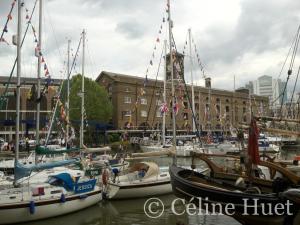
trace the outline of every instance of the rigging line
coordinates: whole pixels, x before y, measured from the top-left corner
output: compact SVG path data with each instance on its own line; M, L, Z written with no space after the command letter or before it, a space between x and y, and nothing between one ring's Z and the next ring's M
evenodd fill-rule
M294 95L297 83L300 70L300 66L299 65L298 70L295 83L294 85L292 94L290 102L289 111L290 111L292 106L293 100Z
M293 68L294 62L298 47L299 42L300 28L300 24L298 27L296 38L295 45L293 51L291 60L289 69L292 70Z
M67 79L69 79L73 69L75 68L75 64L77 63L75 63L77 58L80 47L81 46L82 36L81 37L79 41L77 49L75 53L73 61L71 67L70 71L67 77Z
M2 31L1 35L0 40L2 40L5 32L5 27L7 30L7 26L10 19L8 16L7 19L5 23L4 28ZM14 8L16 0L14 0L11 6L11 7L10 11L8 15L12 15L11 14Z
M199 140L200 145L202 146L202 141L200 137L200 132L198 126L199 125L196 119L195 113L194 113L193 109L191 109L192 115L192 117L196 125L196 130L197 130L196 134ZM189 102L190 107L192 104L190 97L188 93L188 91L187 86L185 81L184 76L182 76L182 80L185 88L186 93L187 93L186 95ZM172 32L172 40L174 47L177 53L177 49L173 34ZM183 71L183 67L182 63L179 63L179 64L181 71ZM172 57L171 54L170 57ZM172 64L171 66L173 66ZM176 70L176 67L175 68Z
M285 90L286 92L288 82L291 74L292 74L292 70L294 62L295 57L297 52L298 46L300 35L300 24L298 27L296 40L295 43L292 56L290 66L288 72L287 80L284 87L283 92L282 99L280 107L280 111L279 111L281 118L282 116L282 111L284 96Z
M91 62L93 69L91 70L95 70L93 72L97 71L96 70L95 61L94 61L89 49L89 44L88 46L89 43L87 39L86 42L86 46L89 58Z
M150 100L150 104L147 115L146 123L148 122L149 118L150 111L151 109L152 103L154 96L155 90L156 92L155 88L157 84L158 77L161 64L162 58L164 51L163 46L162 48L162 52L161 54L159 63L156 75L156 77L153 90L152 95Z
M292 43L289 49L288 53L282 66L279 74L277 77L278 80L281 77L282 73L287 61L293 46L296 41L297 37L297 34L296 34ZM270 105L272 105L281 97L283 93L280 93L280 94L276 99L272 101ZM275 85L275 89L278 84L277 82Z
M49 10L45 10L47 14L48 18L49 16L49 21L53 36L54 37L56 46L57 46L58 52L62 61L63 61L63 54L61 52L60 45L58 43L57 37L56 37L53 24L52 22L52 18L49 12L47 11Z
M3 99L7 98L6 97L6 94L8 90L9 85L11 81L12 76L17 63L17 56L16 56L13 66L12 71L11 69L10 75L6 84L6 85L5 89L0 98L0 108L2 108L2 103ZM21 47L22 47L29 28L30 22L32 20L33 14L35 10L36 6L38 0L36 0L34 4L34 6L29 19L27 24L26 29L23 36L21 43Z
M50 125L48 132L47 138L46 139L45 144L46 146L53 127L52 124L54 121L54 120L57 116L56 117L58 103L60 96L61 95L64 82L64 80L61 80L61 83L59 92L57 96L58 96L57 102L56 103L55 108L53 112L51 120ZM75 62L78 54L82 39L82 35L81 37L76 51L76 55L75 53L72 64L70 70L69 74L67 74L68 76L68 80L70 76L70 73L71 75L73 69L75 66ZM62 128L62 123L61 126Z

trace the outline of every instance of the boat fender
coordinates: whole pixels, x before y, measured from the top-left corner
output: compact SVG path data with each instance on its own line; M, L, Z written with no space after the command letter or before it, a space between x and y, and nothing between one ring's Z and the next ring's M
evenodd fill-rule
M62 193L60 198L60 202L63 203L67 202L66 201L64 193Z
M105 185L106 186L108 182L108 173L106 169L104 169L102 175L102 181L103 185Z
M30 201L29 206L29 208L30 214L34 214L35 212L35 202L34 201Z

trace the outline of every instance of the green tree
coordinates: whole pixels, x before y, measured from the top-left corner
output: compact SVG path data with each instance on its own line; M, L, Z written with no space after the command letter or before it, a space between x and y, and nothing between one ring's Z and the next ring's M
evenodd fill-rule
M85 99L85 103L84 105L88 121L95 121L101 123L105 123L109 122L112 116L112 105L108 97L108 95L104 88L91 79L85 77L85 94L84 92ZM81 98L79 95L81 92L82 78L83 77L79 74L72 77L70 84L71 88L70 93L70 121L81 121ZM95 128L93 126L89 126L85 128L85 143L92 143L92 134ZM78 135L79 132L79 124L74 122L74 126Z

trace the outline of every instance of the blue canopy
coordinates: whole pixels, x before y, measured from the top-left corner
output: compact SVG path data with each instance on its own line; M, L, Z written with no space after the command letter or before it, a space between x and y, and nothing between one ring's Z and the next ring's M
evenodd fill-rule
M66 160L53 162L47 163L43 163L35 165L24 165L22 164L17 161L15 161L15 168L14 175L16 180L18 180L24 177L30 176L30 175L32 171L37 171L45 169L48 169L61 166L68 165L76 162L78 160L76 159L69 159L71 160Z
M59 180L63 181L64 187L68 190L72 190L74 189L74 185L76 181L75 182L69 173L61 173L56 175L50 176L56 178L58 180Z

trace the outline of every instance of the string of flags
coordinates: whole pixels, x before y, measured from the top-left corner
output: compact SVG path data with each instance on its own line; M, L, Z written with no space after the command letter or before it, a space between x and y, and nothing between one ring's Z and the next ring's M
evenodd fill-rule
M13 0L11 6L11 8L7 16L7 20L6 21L3 29L1 35L0 39L0 43L2 42L7 44L8 45L9 45L8 41L4 38L4 33L8 33L8 25L9 21L11 21L13 19L12 14L12 12L16 4L16 0Z
M147 66L145 74L145 78L143 82L143 86L140 88L136 101L134 105L134 109L130 112L135 113L136 111L139 103L140 103L142 96L146 95L146 91L145 89L148 83L148 77L150 70L150 69L154 64L155 54L158 48L158 44L159 46L161 43L161 36L164 25L166 21L164 14L162 20L162 21L159 27L158 34L157 32L157 37L155 38L155 42L153 50L150 58L149 63ZM126 125L130 127L132 123L131 120L131 116L129 116L129 120Z
M195 54L197 59L198 67L199 65L201 72L202 70L202 75L204 79L206 78L205 74L204 67L200 58L200 55L198 53L197 47L195 43L193 38L192 37L192 42L194 49Z

